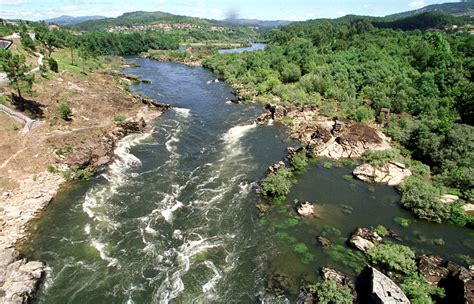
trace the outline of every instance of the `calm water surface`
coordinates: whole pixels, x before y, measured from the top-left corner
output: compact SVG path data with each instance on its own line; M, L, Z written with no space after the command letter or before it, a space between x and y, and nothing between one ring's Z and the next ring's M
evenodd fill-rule
M46 283L35 302L44 303L255 303L255 294L264 288L267 276L275 272L291 277L291 289L294 293L301 281L315 281L319 267L329 265L353 274L364 264L363 257L344 246L348 235L355 227L383 225L392 229L417 250L457 258L459 254L470 255L474 248L473 235L469 230L450 225L439 225L416 221L406 229L393 222L396 217L413 218L399 207L399 196L393 188L368 184L343 178L352 169L341 167L326 169L319 165L313 165L302 175L286 201L275 205L264 218L259 219L254 206L259 200L250 183L262 177L267 167L285 156L286 147L296 144L286 139L285 130L278 124L258 127L250 122L262 112L261 107L234 105L228 101L234 97L225 83L206 83L216 77L204 69L146 59L133 59L139 66L126 71L151 80L151 84L140 84L133 88L143 94L173 105L173 109L165 113L154 122L154 130L148 134L132 135L119 144L116 151L118 158L104 174L90 181L76 184L62 190L33 227L32 239L24 246L25 256L49 263L49 273ZM291 208L296 199L318 202L321 209L317 218L300 220ZM324 235L335 244L329 249L324 249L315 241L317 235ZM431 240L443 238L445 246L435 246Z

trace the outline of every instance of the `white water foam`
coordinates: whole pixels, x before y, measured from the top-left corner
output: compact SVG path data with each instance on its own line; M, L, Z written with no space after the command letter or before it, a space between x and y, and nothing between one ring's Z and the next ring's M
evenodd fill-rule
M102 260L109 262L108 267L116 267L119 269L121 268L118 260L114 258L109 257L106 252L106 248L105 250L106 245L102 243L95 239L94 238L91 242L91 245L98 251L100 256Z
M185 118L188 118L190 116L191 112L191 110L186 108L181 108L175 107L177 108L172 108L174 109L176 113Z
M218 281L222 278L222 276L213 262L209 261L206 260L204 263L207 267L213 271L214 275L207 283L202 286L202 290L204 293L208 293L213 290Z
M255 129L257 126L256 122L251 124L235 126L229 129L223 136L224 141L229 145L235 145L240 142L241 139L251 130Z

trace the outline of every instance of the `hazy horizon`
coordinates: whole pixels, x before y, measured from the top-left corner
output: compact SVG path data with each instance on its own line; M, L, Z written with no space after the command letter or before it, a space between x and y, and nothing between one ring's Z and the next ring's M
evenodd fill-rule
M124 0L63 0L59 1L49 0L40 1L24 0L2 0L0 12L0 17L6 19L24 19L33 21L56 18L64 15L77 17L86 16L93 16L116 17L128 12L139 11L160 11L174 14L221 20L228 18L229 16L248 19L273 20L289 20L294 21L321 18L335 18L350 14L374 16L383 16L419 8L429 5L456 1L430 0L364 0L360 1L354 0L316 1L305 0L283 1L279 0L275 1L268 0L252 1L246 0L234 1L230 3L222 0L183 0L173 1L167 0L147 1L143 3L132 4Z

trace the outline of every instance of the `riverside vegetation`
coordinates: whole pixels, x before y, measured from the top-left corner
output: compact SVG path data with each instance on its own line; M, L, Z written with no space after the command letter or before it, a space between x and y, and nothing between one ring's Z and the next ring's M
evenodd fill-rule
M369 152L365 155L365 160L380 164L400 158L411 162L415 172L400 188L402 195L402 206L413 211L418 217L438 222L450 219L461 225L472 223L472 218L460 211L462 201L450 206L439 201L439 193L459 194L464 201L474 200L474 141L473 114L474 86L472 80L472 53L474 37L468 33L447 35L419 30L405 31L387 28L394 25L390 23L372 22L366 18L345 17L334 21L307 21L272 30L266 34L269 44L266 50L251 53L218 55L205 60L204 65L247 94L252 94L248 98L266 102L271 101L283 105L316 106L323 115L349 119L371 124L378 123L380 128L399 144L389 151ZM271 175L264 185L264 190L271 187L283 195L287 186L282 175L279 179ZM423 17L434 23L440 22L436 14ZM291 120L284 118L284 122L291 124Z

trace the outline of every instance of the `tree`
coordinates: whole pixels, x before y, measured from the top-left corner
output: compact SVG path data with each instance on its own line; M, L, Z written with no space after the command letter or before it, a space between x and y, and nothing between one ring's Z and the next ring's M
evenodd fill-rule
M49 56L48 62L49 68L56 73L58 73L58 64L56 60L54 58L50 57Z
M20 34L21 43L24 47L33 51L37 50L36 49L36 47L35 43L27 32L23 32L23 30Z
M0 55L1 62L0 62L2 70L5 72L13 87L16 88L19 98L22 99L21 90L22 85L26 84L27 85L32 84L32 82L27 81L27 71L29 70L29 66L25 64L25 57L21 54L14 54L9 51L2 51Z

